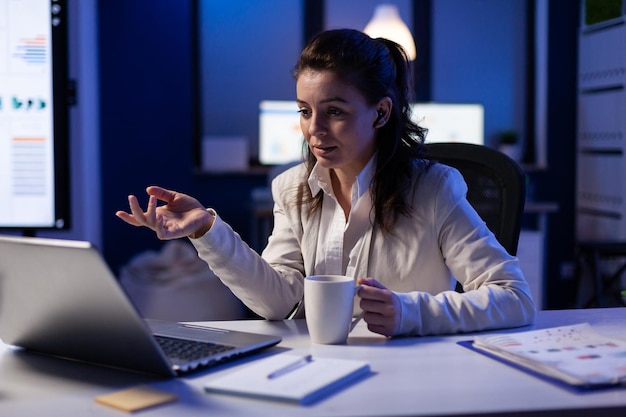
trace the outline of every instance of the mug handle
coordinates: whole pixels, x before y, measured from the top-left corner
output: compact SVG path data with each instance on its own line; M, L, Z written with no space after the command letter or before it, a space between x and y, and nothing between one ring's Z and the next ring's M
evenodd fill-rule
M364 315L364 311L362 311L352 320L349 331L350 332L354 329L358 322L362 319Z
M362 318L363 318L364 315L364 311L361 311L352 321L349 330L349 332L351 332ZM354 295L356 296L358 292L363 286L364 285L358 285L354 287Z

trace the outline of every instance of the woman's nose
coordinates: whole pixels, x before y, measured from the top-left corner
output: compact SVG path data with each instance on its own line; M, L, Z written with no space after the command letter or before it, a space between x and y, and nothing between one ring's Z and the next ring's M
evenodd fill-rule
M325 119L323 114L320 114L314 111L309 119L308 129L308 133L312 136L321 136L325 135L327 131L327 127Z

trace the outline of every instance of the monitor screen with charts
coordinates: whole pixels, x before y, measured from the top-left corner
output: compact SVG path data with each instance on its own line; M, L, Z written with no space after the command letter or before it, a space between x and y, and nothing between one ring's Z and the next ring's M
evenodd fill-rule
M300 129L298 108L295 101L281 100L260 101L259 110L259 162L264 165L279 165L301 160L302 156L303 137ZM484 145L484 108L482 104L474 103L439 103L429 102L411 104L412 117L421 126L428 129L426 142L464 142Z
M266 100L259 103L259 160L262 165L279 165L297 161L302 159L303 139L300 127L300 115L295 101L288 101Z
M472 103L429 103L415 103L411 105L412 117L419 125L428 129L428 133L426 139L426 143L435 142L463 142L484 145L484 108L482 104Z
M69 106L72 96L68 75L69 59L67 4L66 0L0 0L0 202L0 229L66 229L70 227L69 118Z

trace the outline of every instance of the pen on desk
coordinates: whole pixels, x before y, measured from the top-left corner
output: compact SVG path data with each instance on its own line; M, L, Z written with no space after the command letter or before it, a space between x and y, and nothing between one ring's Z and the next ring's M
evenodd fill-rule
M312 355L308 355L303 357L293 362L274 371L267 375L267 379L273 379L288 373L305 365L313 361Z

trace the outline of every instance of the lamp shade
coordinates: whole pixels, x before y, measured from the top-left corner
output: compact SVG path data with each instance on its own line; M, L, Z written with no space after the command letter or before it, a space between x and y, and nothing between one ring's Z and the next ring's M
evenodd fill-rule
M409 60L413 61L416 57L416 49L413 37L407 26L400 17L397 6L389 4L384 4L376 6L372 18L363 31L373 38L382 37L393 41L401 45L407 54Z

